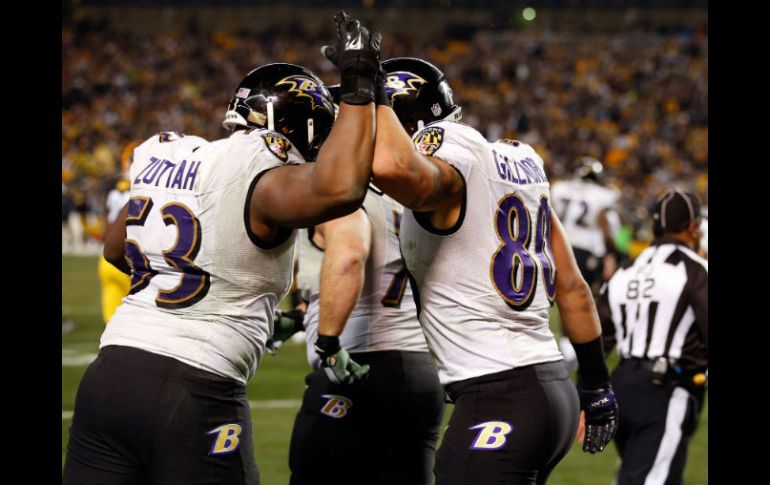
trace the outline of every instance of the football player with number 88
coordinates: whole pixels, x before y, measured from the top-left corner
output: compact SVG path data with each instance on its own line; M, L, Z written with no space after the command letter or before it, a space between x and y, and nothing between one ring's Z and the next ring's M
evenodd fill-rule
M474 128L458 122L461 111L442 72L432 64L412 57L383 61L384 102L377 98L377 134L373 171L376 185L406 207L400 231L401 250L417 296L420 321L437 364L439 377L455 407L436 460L436 485L504 483L515 484L541 484L570 448L577 431L580 408L586 413L586 432L583 449L591 453L603 450L616 430L617 409L601 347L601 329L590 290L580 274L562 228L550 204L548 182L541 157L527 144L510 139L490 143ZM549 325L550 306L557 303L566 329L576 349L580 367L577 391L572 383Z

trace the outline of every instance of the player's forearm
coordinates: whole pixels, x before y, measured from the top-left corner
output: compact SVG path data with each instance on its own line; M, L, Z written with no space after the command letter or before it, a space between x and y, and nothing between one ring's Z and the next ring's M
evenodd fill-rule
M364 283L364 274L366 258L363 251L348 250L341 248L337 251L327 247L321 271L320 290L319 335L334 336L339 336L342 332L348 319L359 299Z
M385 106L377 106L377 130L373 166L373 180L376 185L400 203L411 208L417 191L415 186L420 182L411 164L414 146L411 140L401 125L392 108Z
M311 189L316 199L323 205L322 209L329 208L338 215L350 213L358 207L365 196L371 173L376 123L373 103L368 105L356 106L342 103L334 128L319 152L311 181Z
M425 212L434 210L444 203L453 203L458 201L462 194L464 183L458 173L448 164L425 157L417 152L411 139L404 130L391 107L377 106L377 131L373 167L373 179L375 184L387 194L406 207L415 211Z
M572 343L577 344L589 342L601 336L601 328L596 309L590 289L586 282L580 278L580 280L571 282L569 286L557 288L556 301L565 330Z

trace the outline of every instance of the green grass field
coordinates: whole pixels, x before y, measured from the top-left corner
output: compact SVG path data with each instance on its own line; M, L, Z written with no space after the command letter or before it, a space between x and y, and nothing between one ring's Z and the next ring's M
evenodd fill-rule
M254 403L252 412L256 461L260 469L263 485L282 485L288 483L288 449L294 417L304 390L303 379L308 370L303 345L287 344L280 349L278 356L267 356L248 387L248 398ZM97 353L99 337L103 328L99 303L99 287L95 257L70 257L62 256L62 314L64 318L74 321L76 326L72 332L62 336L62 467L65 457L71 416L78 384L87 365ZM549 485L587 485L610 484L617 464L617 455L613 447L598 455L585 454L576 445L553 473ZM685 479L688 485L708 484L708 404L705 405L699 428L690 447Z

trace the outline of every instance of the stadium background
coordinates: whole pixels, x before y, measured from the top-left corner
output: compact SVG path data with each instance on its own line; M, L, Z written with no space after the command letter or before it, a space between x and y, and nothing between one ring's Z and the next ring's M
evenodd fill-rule
M708 2L695 0L592 0L498 1L443 0L283 1L279 5L261 0L188 1L63 1L62 21L62 319L76 324L62 339L62 464L76 387L88 362L95 355L102 326L95 255L101 251L105 195L115 185L132 144L162 130L176 130L215 139L226 135L219 122L234 88L245 73L263 63L281 61L305 65L327 82L335 82L335 70L317 51L334 37L330 16L341 7L383 33L383 58L415 54L443 68L464 111L464 120L492 140L503 137L519 139L533 145L543 157L551 180L570 176L574 159L587 154L604 162L610 184L621 190L620 214L623 226L616 236L618 245L633 257L650 239L647 210L663 188L675 186L695 192L708 205ZM254 435L257 458L266 485L286 483L289 434L302 392L306 364L302 345L286 345L275 358L268 357L249 385L249 398L254 401ZM609 483L617 461L614 449L595 457L574 450L557 469L550 484ZM707 483L708 409L692 446L686 474L687 483Z

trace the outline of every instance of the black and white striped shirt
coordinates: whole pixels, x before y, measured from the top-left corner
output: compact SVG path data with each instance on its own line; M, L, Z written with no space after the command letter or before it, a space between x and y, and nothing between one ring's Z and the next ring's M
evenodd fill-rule
M708 365L708 262L681 243L672 239L659 239L642 252L633 263L618 270L602 288L598 305L606 354L616 345L621 358L655 359L663 355L684 371L697 372L704 371Z

